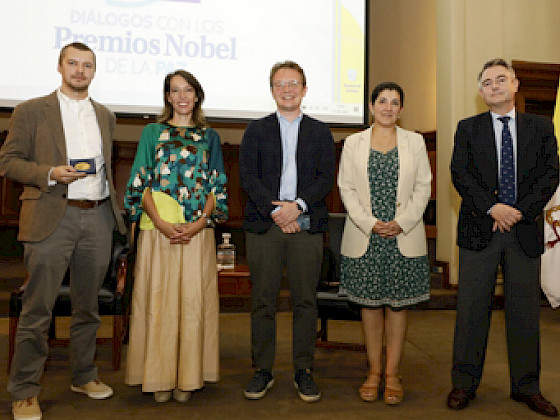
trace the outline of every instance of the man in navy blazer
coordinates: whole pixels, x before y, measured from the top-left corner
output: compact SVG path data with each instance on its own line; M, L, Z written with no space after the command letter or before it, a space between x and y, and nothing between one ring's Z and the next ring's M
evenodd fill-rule
M330 131L325 124L302 114L300 107L307 90L304 72L298 64L287 61L275 65L270 72L270 88L277 105L277 112L251 123L246 130L241 144L239 161L241 185L248 195L244 218L248 262L252 281L252 307L251 311L252 355L256 372L244 393L248 399L261 399L274 382L272 372L276 342L276 304L283 272L286 267L294 309L293 320L293 360L295 372L295 384L301 399L307 402L318 401L321 395L311 375L316 335L316 287L319 280L323 253L323 234L327 229L328 216L325 198L333 187L335 167L334 144Z
M519 83L511 66L502 59L495 59L486 63L478 77L480 94L491 111L460 121L457 128L451 166L453 183L462 199L459 215L457 234L459 249L459 283L452 374L453 388L448 396L447 405L453 409L463 409L475 396L475 392L481 380L491 314L491 299L495 284L497 268L501 265L504 278L505 313L512 399L526 404L534 411L547 416L558 416L556 408L541 395L539 384L540 366L539 327L540 294L539 271L539 258L543 251L543 209L556 190L559 178L559 167L556 140L551 120L541 116L516 112L514 105Z

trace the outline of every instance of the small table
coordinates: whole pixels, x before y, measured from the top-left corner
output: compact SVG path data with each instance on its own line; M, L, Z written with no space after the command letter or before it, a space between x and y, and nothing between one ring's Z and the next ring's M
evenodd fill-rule
M227 312L250 311L251 282L248 265L243 263L236 264L234 269L223 269L218 271L218 289L220 301L220 311Z
M219 294L222 295L249 296L251 292L251 285L249 269L247 264L235 264L235 268L231 269L223 269L218 271L218 284Z

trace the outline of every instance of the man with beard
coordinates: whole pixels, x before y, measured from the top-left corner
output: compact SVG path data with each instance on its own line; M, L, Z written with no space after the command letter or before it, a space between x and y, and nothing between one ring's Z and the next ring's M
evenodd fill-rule
M19 105L13 112L6 141L0 152L0 175L24 184L18 238L24 244L24 262L29 276L23 297L23 307L18 324L15 353L8 382L8 389L13 399L12 408L14 419L41 419L41 412L38 400L40 382L48 352L47 332L51 321L52 310L66 271L70 272L71 297L73 317L70 330L71 364L72 373L71 390L96 399L109 398L113 392L111 388L99 381L94 359L96 344L96 333L100 323L98 312L98 291L102 284L110 261L112 234L115 226L124 234L125 228L118 206L111 171L112 136L115 123L114 115L106 108L89 98L88 89L95 73L95 56L92 50L82 43L72 43L62 48L59 58L58 71L63 79L59 89L47 96L30 100Z

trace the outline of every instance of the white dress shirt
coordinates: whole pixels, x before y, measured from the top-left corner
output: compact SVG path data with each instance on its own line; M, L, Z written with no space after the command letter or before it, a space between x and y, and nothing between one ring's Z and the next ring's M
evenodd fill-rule
M87 200L100 200L106 198L109 194L108 182L106 177L101 135L95 111L89 97L81 100L74 100L69 98L58 89L57 94L59 102L65 139L68 163L70 159L95 159L96 173L77 180L68 185L68 199Z

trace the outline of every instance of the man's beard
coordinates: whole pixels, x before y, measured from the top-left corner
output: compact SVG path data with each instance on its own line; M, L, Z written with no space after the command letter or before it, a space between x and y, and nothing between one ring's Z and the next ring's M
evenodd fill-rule
M68 85L72 90L76 92L80 92L80 93L88 90L89 86L89 84L81 86L82 85L77 85L70 83L72 84L68 84Z

